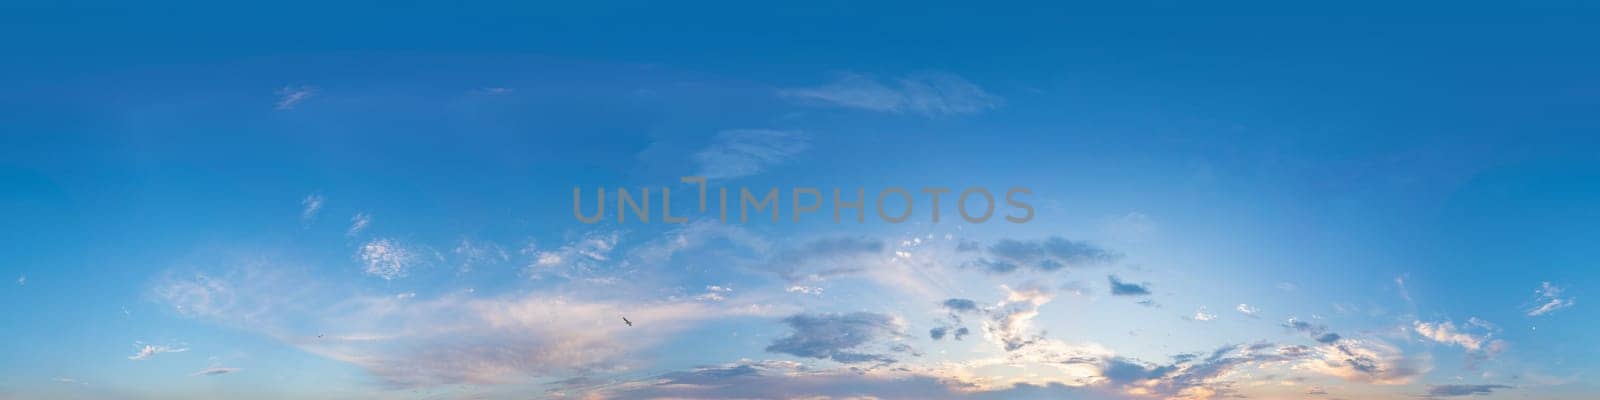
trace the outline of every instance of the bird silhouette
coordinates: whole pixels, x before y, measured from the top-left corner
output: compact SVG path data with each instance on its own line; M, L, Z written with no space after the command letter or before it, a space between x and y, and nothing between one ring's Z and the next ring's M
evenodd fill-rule
M625 317L621 317L625 324L630 327L634 324Z

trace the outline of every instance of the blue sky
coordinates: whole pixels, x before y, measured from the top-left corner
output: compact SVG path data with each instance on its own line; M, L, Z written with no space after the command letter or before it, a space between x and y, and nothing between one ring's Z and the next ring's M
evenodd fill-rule
M1600 129L1594 8L1565 4L1530 4L1511 9L1461 3L1323 7L1260 4L1130 7L901 4L703 5L272 6L271 10L215 4L123 5L86 3L0 6L0 116L0 271L4 271L0 398L373 398L971 398L1195 399L1218 398L1591 398L1600 393L1592 295L1600 234ZM680 224L576 220L572 188L671 189ZM707 176L709 188L781 188L780 221L723 222L693 209L696 189L683 176ZM832 223L831 203L793 223L788 196L795 187L868 191L865 223ZM875 192L892 186L915 194L911 220L893 225L874 216ZM972 186L997 196L996 218L980 224L961 220L953 197ZM1026 186L1034 219L1010 224L1004 191ZM934 223L925 187L950 187Z

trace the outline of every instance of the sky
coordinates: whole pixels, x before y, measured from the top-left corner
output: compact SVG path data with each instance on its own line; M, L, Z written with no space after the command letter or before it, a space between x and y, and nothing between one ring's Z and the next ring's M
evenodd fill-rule
M125 4L0 4L0 127L0 338L0 399L750 399L1584 399L1600 397L1600 321L1590 303L1600 261L1600 54L1597 8L1565 2L1290 5L1271 3L1125 5L884 3L576 4ZM742 190L776 208L745 210Z

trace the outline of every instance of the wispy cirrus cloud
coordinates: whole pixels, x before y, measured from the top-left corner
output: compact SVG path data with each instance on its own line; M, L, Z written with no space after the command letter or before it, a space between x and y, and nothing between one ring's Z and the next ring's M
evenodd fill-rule
M280 110L291 110L301 103L315 95L319 91L315 87L307 85L291 85L280 88L276 92L278 99L275 104L275 109Z
M351 217L351 224L346 233L346 236L354 237L358 235L370 225L372 218L370 214L364 212L360 212Z
M759 174L766 169L786 161L809 148L810 137L803 132L762 129L739 129L719 132L710 145L694 154L693 158L698 167L696 175L710 179L730 179Z
M920 72L882 82L869 76L853 73L841 73L831 82L816 87L783 89L779 91L780 96L807 103L890 113L913 113L931 117L972 114L998 107L1004 102L999 97L989 93L979 86L954 74L942 72Z
M302 221L309 221L315 218L317 214L322 208L325 200L323 196L319 194L309 194L301 200L302 210L301 217Z
M1549 282L1542 282L1541 287L1535 290L1536 297L1535 306L1526 310L1526 316L1535 317L1546 315L1575 305L1575 299L1562 297L1563 288L1554 285Z

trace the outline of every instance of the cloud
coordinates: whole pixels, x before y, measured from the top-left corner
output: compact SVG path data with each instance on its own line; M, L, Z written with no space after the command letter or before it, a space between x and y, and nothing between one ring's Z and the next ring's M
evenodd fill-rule
M1253 318L1259 318L1259 310L1256 308L1247 304L1242 303L1237 305L1235 309L1240 313Z
M953 313L970 313L979 311L977 304L973 301L968 299L952 298L941 303L943 307L949 310Z
M726 294L732 292L732 289L727 287L715 285L710 285L705 288L706 292L700 295L694 296L693 299L703 301L722 301L726 299Z
M1535 290L1536 296L1536 306L1530 308L1526 311L1526 315L1532 317L1542 316L1575 305L1575 299L1571 298L1561 298L1563 289L1548 282L1543 282L1540 288Z
M408 274L410 269L420 261L417 255L411 250L390 239L384 238L370 240L359 249L358 256L365 266L363 272L386 280L392 280L404 277Z
M275 92L279 97L275 105L275 109L280 110L291 110L300 103L314 96L317 92L317 88L311 86L303 85L295 86L291 85L279 89Z
M634 365L634 356L700 321L737 316L770 316L783 310L757 303L726 302L715 305L691 301L626 302L590 300L539 292L477 298L460 291L434 297L400 298L391 294L347 294L347 288L318 286L315 279L286 277L280 269L265 268L216 278L202 277L170 280L153 289L157 298L187 316L258 334L321 357L359 367L393 387L416 387L449 384L493 384L523 382L546 377L579 375L599 371L614 371ZM617 316L626 315L636 325L628 328Z
M885 83L864 75L849 73L840 74L834 81L817 87L788 89L779 91L780 96L807 103L890 113L914 113L930 117L972 114L998 107L1003 102L1000 98L990 94L977 85L953 74L938 72L927 72L913 74Z
M1503 389L1511 389L1515 387L1495 384L1474 385L1460 384L1451 384L1449 385L1429 385L1426 397L1431 398L1482 395L1490 394L1496 390Z
M1225 345L1204 354L1186 354L1175 356L1173 364L1155 365L1120 357L1106 357L1096 362L1104 378L1113 384L1122 386L1130 391L1156 395L1161 398L1218 398L1241 397L1235 392L1232 383L1222 379L1235 371L1249 367L1258 367L1282 364L1299 360L1305 357L1305 353L1300 347L1275 345L1268 343L1258 343L1249 345Z
M1003 239L988 247L987 253L991 258L980 258L973 263L992 273L1002 274L1024 269L1043 272L1051 272L1071 268L1099 265L1110 263L1120 259L1121 255L1086 242L1074 241L1059 237L1050 237L1042 240L1030 241Z
M1314 324L1291 317L1281 326L1305 334L1310 338L1319 343L1326 344L1330 344L1340 340L1341 336L1336 333L1328 332L1327 326Z
M989 312L989 319L985 324L985 336L1008 352L1015 351L1043 339L1043 333L1032 333L1032 321L1039 313L1039 308L1053 299L1053 295L1041 286L1025 286L1014 290L1003 285L1001 289L1007 293L1007 298Z
M824 313L818 314L797 314L782 320L791 330L789 335L777 339L764 350L770 352L788 354L805 358L828 359L842 363L854 363L869 362L892 363L895 359L887 355L864 352L862 348L879 340L902 337L903 323L889 315L864 312L855 312L847 314Z
M710 180L736 178L758 174L772 166L786 161L809 147L809 136L801 132L758 129L744 129L721 131L710 146L694 154L693 157L700 170L695 174Z
M192 373L190 376L210 376L227 374L239 371L239 368L219 367L213 367Z
M347 236L354 237L364 230L371 222L371 216L363 211L354 215L351 219L351 224L346 233Z
M1142 296L1151 294L1148 284L1127 283L1122 281L1115 275L1108 276L1111 293L1115 296Z
M87 386L89 383L71 378L63 377L53 378L53 381L64 384L73 385Z
M303 207L301 217L303 221L309 221L315 218L316 214L320 211L324 203L324 197L318 194L312 194L304 197L301 203Z
M886 245L882 240L863 237L830 237L811 240L797 246L781 250L771 256L761 268L775 273L789 282L800 282L819 281L835 276L864 272L869 265L879 264L885 259Z
M157 355L167 353L177 353L186 352L188 349L184 347L180 347L165 345L155 345L143 344L137 352L133 355L128 357L129 360L140 361L151 359Z
M1211 321L1217 318L1217 315L1213 313L1208 313L1206 307L1202 306L1196 312L1190 319L1195 321L1204 322Z
M488 263L502 263L510 260L510 255L503 247L491 242L482 242L462 237L452 251L455 256L455 262L459 265L458 270L463 273L471 272L474 267Z
M531 244L521 252L530 255L534 258L526 270L530 276L538 277L552 275L570 279L586 276L591 276L602 263L612 261L612 254L621 239L621 234L614 231L607 232L590 232L568 242L560 247L548 250L541 250L536 246Z
M1409 357L1393 345L1374 339L1353 339L1345 338L1324 343L1310 350L1309 355L1298 367L1302 369L1351 381L1385 385L1400 385L1408 383L1432 369L1427 360Z
M515 90L511 88L501 87L486 87L471 91L476 94L492 96L507 95L513 93Z
M946 326L941 326L930 329L930 338L934 340L941 340L948 334L955 340L962 340L972 332L966 327L962 326L958 327Z
M1483 347L1487 340L1485 337L1473 335L1458 330L1454 324L1449 321L1434 323L1419 321L1414 321L1414 331L1422 337L1439 343L1456 345L1471 351L1476 351Z
M813 295L820 295L824 289L820 287L807 286L801 285L792 285L786 288L786 292Z
M865 370L850 368L818 370L793 362L744 360L734 363L670 372L629 382L554 389L546 393L552 397L616 399L620 400L655 399L910 399L1037 400L1067 398L1085 400L1107 400L1125 397L1095 388L1075 387L1058 384L1035 385L1022 383L996 388L979 387L962 377L943 374L939 371L895 369Z
M18 279L16 281L18 286L25 286L26 284L27 279L26 275L20 275Z

